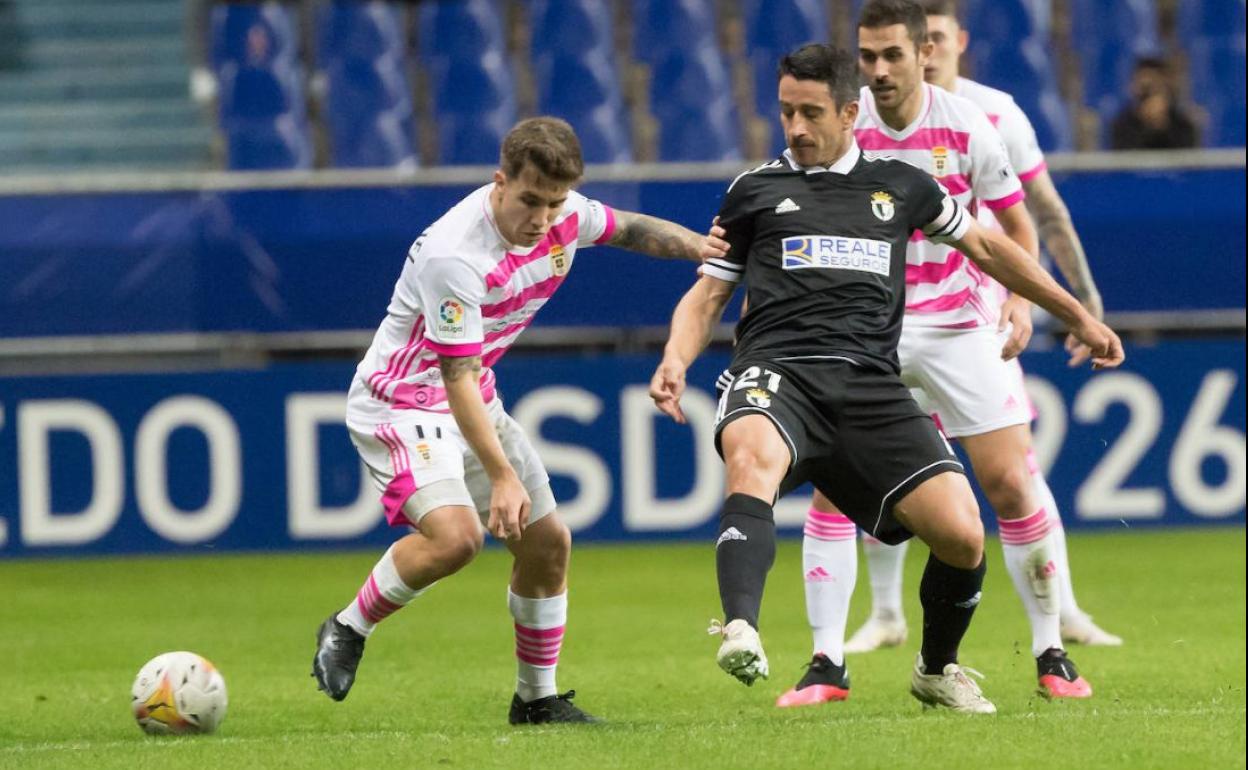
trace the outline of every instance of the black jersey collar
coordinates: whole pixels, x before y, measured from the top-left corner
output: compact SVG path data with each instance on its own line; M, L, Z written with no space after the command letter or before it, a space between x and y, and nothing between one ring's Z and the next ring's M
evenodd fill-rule
M833 164L826 166L819 165L815 166L800 166L794 159L790 149L786 149L782 155L793 171L802 170L809 174L828 172L846 175L850 173L857 164L861 156L861 152L856 142L852 140L849 149Z

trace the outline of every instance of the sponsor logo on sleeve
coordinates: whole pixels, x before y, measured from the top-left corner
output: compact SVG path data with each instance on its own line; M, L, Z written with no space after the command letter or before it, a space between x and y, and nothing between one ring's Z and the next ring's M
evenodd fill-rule
M465 313L464 304L456 297L444 297L439 302L436 329L439 338L444 339L462 338L466 336Z
M808 235L782 238L782 269L787 270L812 269L831 269L864 271L887 277L890 273L892 245L888 242L871 239L824 235Z

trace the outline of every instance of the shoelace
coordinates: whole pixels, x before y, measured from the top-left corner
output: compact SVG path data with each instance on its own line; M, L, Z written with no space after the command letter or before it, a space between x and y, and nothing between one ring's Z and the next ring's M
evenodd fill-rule
M978 684L967 676L968 673L981 680L986 679L986 676L978 670L968 667L959 665L953 675L956 681L963 683L970 687L972 691L978 695L983 694Z
M718 635L723 636L725 627L721 620L715 619L711 619L710 624L707 630L707 635Z

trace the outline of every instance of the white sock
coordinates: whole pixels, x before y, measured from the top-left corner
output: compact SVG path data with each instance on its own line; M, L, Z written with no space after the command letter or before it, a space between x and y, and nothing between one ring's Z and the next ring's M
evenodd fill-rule
M543 599L522 597L513 593L508 587L508 606L515 623L517 670L516 694L525 702L556 695L556 670L567 619L567 593Z
M864 533L863 538L863 549L867 559L868 573L872 591L873 617L888 620L905 620L902 605L903 569L909 541L894 546L885 544L877 539Z
M1028 459L1034 491L1040 504L1049 512L1054 561L1058 569L1061 594L1061 603L1060 614L1063 619L1071 619L1083 615L1074 596L1073 582L1068 559L1065 533L1058 507L1046 479L1034 461L1034 455L1029 453Z
M826 513L811 507L808 512L804 530L803 549L803 568L807 613L813 636L813 654L822 654L838 665L843 665L845 632L849 606L857 575L856 527L851 520L839 513Z
M370 635L379 622L403 607L433 585L418 589L413 589L406 585L399 576L393 561L394 544L383 555L359 590L356 599L338 614L337 619L366 637Z
M1023 519L1015 520L998 519L1006 566L1027 613L1032 629L1032 655L1037 657L1049 648L1063 649L1060 634L1060 591L1057 566L1054 560L1050 524L1047 510L1043 508Z

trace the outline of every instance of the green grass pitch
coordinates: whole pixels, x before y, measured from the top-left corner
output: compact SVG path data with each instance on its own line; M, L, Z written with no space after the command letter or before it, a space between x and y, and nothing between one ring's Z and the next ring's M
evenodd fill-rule
M778 711L773 699L796 680L809 654L797 540L783 541L769 584L761 623L773 679L746 689L715 667L716 641L703 633L718 606L710 544L583 546L574 552L569 630L561 662L560 687L578 690L578 704L609 721L597 727L512 728L505 723L514 672L511 626L505 607L506 557L496 547L381 626L369 644L354 691L340 704L317 692L309 673L316 626L331 609L349 600L378 554L373 552L0 562L0 768L388 768L814 768L1220 768L1245 766L1245 532L1231 529L1075 535L1069 538L1078 596L1099 622L1128 640L1122 649L1071 649L1097 692L1091 701L1050 703L1035 695L1026 619L1004 571L998 543L991 541L985 597L962 651L962 661L986 673L984 688L1000 709L994 718L924 712L906 691L918 633L917 583L925 547L911 548L907 584L912 640L904 648L851 657L852 695L846 704ZM142 735L128 713L128 688L139 666L156 653L192 649L213 660L224 673L230 693L229 714L216 735L161 739ZM851 618L851 631L868 610L863 574Z

